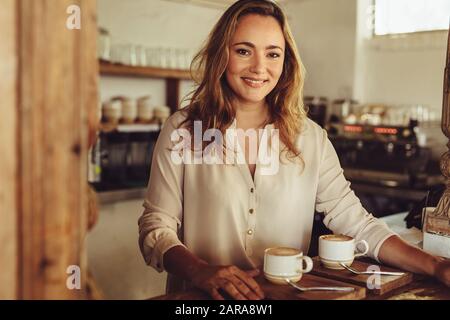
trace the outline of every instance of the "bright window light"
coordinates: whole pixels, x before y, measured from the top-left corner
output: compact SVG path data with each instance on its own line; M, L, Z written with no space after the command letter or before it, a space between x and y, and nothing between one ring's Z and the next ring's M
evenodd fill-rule
M449 28L450 16L450 0L375 0L375 35L381 35L407 33L438 30L445 30Z

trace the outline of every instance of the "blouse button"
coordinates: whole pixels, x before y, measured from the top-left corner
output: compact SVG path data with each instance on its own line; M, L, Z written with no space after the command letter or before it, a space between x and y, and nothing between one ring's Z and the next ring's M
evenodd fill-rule
M250 209L249 212L251 214L255 213L254 212L254 209Z
M250 228L247 232L248 235L252 235L253 234L253 230L251 229Z
M251 188L250 191L252 193L254 193L254 188Z

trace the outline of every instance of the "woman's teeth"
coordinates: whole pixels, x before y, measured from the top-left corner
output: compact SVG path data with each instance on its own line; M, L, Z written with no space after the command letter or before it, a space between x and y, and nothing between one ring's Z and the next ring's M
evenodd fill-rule
M263 80L259 80L245 79L246 80L252 83L263 83L264 81Z
M253 87L260 87L267 81L263 80L256 80L247 78L243 78L244 81L248 84Z

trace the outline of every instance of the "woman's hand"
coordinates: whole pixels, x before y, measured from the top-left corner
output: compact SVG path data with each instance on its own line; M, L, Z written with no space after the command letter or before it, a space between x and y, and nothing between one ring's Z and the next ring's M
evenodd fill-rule
M434 276L439 280L445 284L446 286L450 287L450 260L446 259L444 259L437 262L435 269Z
M220 288L233 298L237 300L259 300L264 298L264 293L253 278L259 274L259 270L242 271L242 270L235 266L219 266L203 265L197 269L191 279L193 284L197 287L207 292L216 300L224 300L224 298L219 292Z

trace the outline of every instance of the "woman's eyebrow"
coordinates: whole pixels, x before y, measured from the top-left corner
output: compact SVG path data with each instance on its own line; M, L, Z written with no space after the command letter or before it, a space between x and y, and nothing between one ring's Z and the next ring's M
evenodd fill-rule
M255 45L253 43L249 42L239 42L232 45L234 46L241 45L245 45L251 47L251 48L255 48ZM274 45L270 45L266 47L266 50L275 49L280 49L282 52L283 50L280 46Z

